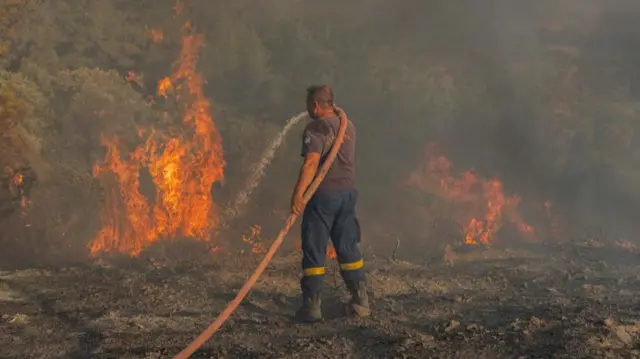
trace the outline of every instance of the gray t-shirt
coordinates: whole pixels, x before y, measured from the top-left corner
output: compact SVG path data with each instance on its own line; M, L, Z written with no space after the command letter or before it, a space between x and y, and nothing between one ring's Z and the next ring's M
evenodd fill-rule
M324 194L353 189L355 188L355 147L356 133L354 124L349 120L343 143L334 162L323 181L316 192ZM303 137L302 156L305 157L307 153L320 153L321 157L320 166L325 161L338 132L340 124L340 119L336 117L313 120L307 125L303 133Z

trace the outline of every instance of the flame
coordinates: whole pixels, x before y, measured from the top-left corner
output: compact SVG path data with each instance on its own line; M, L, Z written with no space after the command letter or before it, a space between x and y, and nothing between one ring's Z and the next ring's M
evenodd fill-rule
M13 183L17 186L19 186L23 184L24 180L24 175L20 173L15 173L12 179Z
M250 234L248 235L242 234L242 240L252 246L252 252L257 254L266 253L267 251L263 244L261 243L262 239L260 235L261 231L261 226L255 225L250 227Z
M159 43L163 41L164 37L162 30L156 28L152 28L147 30L150 36L152 41L155 43Z
M327 253L326 255L328 259L335 259L337 258L337 254L334 247L332 245L329 245L328 249L327 247Z
M502 189L502 185L496 178L482 183L483 191L487 209L483 219L472 218L465 228L465 243L472 245L480 243L487 245L491 244L493 235L497 232L501 225L502 212L505 202L504 195Z
M26 196L23 188L24 184L24 175L21 173L16 173L13 177L13 183L15 187L19 189L20 197L20 208L21 208L20 212L21 216L25 216L27 214L28 208L32 201Z
M21 216L26 216L28 208L32 202L26 194L26 190L25 175L18 170L14 170L8 166L5 171L8 175L8 184L10 193L16 198L20 198L20 212Z
M114 251L136 256L145 248L159 239L183 237L209 241L211 232L218 224L218 211L212 200L211 191L213 183L223 180L224 163L221 139L210 114L211 106L203 92L203 79L196 71L198 54L203 44L203 37L192 33L188 22L183 29L181 54L172 75L159 82L157 90L158 95L168 99L170 94L184 102L183 126L168 133L161 133L153 128L148 131L140 130L138 135L143 136L148 132L147 139L124 159L120 152L117 138L102 138L102 145L107 148L105 159L94 166L94 177L103 178L108 186L107 174L112 174L118 189L110 188L106 194L106 203L102 213L103 226L89 246L92 254L107 251ZM140 171L146 168L151 176L156 190L155 202L151 204L140 192Z
M534 228L521 219L517 210L521 198L515 196L508 197L504 195L503 186L499 179L485 180L472 171L466 171L457 176L452 175L453 165L449 159L442 155L438 154L434 144L430 144L427 149L425 165L420 169L411 173L407 181L409 185L419 188L426 192L434 194L449 201L465 205L466 211L460 216L463 228L463 233L466 244L473 245L483 244L488 246L494 243L496 234L502 227L505 218L523 234L530 238L534 233Z
M157 92L159 96L166 98L168 97L168 92L172 90L172 86L173 86L170 78L168 77L161 80L160 81L157 87Z

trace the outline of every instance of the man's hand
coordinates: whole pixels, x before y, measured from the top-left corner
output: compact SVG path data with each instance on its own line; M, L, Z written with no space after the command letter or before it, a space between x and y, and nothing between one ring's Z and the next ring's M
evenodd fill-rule
M292 213L296 215L300 215L304 209L305 205L304 203L303 196L298 194L294 193L291 200L291 209Z

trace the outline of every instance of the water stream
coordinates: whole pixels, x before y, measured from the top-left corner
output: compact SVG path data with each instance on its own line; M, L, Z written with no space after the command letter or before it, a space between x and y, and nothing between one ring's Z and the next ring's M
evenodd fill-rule
M241 190L230 205L227 206L222 219L221 227L225 227L243 213L245 207L248 202L251 195L260 183L266 172L267 167L271 164L277 150L281 146L289 131L304 118L308 115L306 111L298 114L288 119L285 126L274 138L263 152L260 158L252 167L252 171Z

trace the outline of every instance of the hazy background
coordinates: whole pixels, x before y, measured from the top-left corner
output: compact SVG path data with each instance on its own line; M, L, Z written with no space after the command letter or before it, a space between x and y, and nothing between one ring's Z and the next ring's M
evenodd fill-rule
M559 1L494 0L310 1L283 0L185 1L183 14L174 16L172 0L125 1L25 0L0 4L1 30L0 123L5 129L0 147L0 168L29 168L34 182L29 188L33 205L23 217L4 177L0 198L0 239L12 259L42 259L55 254L81 256L86 242L96 234L103 189L91 176L91 166L103 157L99 134L117 134L125 143L136 144L136 125L157 123L160 113L146 105L144 97L154 94L157 81L170 73L180 47L180 28L188 18L207 39L198 67L207 80L206 91L216 109L214 119L222 133L227 166L225 183L213 189L221 207L240 190L248 169L287 118L303 109L305 87L321 82L333 86L338 104L344 107L358 128L358 178L361 194L359 209L367 240L383 248L393 247L396 238L404 238L414 251L460 240L458 230L434 225L446 219L446 209L434 208L432 195L403 184L411 172L423 165L426 146L432 140L460 171L474 168L482 177L502 180L505 194L521 196L520 214L534 226L549 226L543 214L545 201L551 201L567 230L561 238L546 237L548 241L587 237L609 240L635 240L640 187L639 144L635 131L640 128L638 98L640 94L640 2L629 0L569 0ZM243 218L234 225L241 232L250 224L261 224L267 237L274 235L288 211L289 198L300 164L300 125L280 150ZM129 70L143 76L142 86L124 81ZM151 42L150 28L163 29L163 42Z

